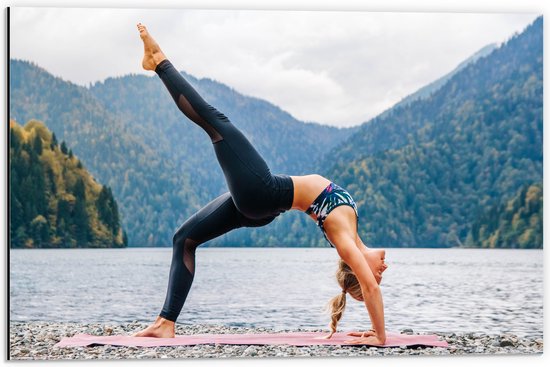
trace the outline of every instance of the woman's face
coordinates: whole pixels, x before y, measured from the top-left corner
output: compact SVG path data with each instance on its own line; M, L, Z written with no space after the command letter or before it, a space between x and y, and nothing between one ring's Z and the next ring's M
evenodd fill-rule
M385 250L377 249L371 249L365 248L363 253L374 276L378 284L380 284L382 279L382 273L389 267L385 262Z

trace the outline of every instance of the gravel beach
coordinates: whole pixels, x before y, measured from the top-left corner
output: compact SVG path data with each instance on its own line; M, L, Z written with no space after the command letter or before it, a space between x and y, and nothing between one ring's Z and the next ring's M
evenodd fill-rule
M521 338L513 334L489 335L478 333L456 333L449 334L433 332L449 343L449 348L432 347L424 348L386 348L342 346L310 346L302 347L279 345L260 346L211 344L207 345L166 347L122 347L109 345L89 347L53 347L64 337L69 337L79 333L98 335L129 335L149 325L145 323L134 322L123 324L98 324L31 322L11 322L10 327L10 360L61 360L150 359L212 358L291 357L326 357L428 355L539 354L543 353L543 339ZM327 331L306 329L283 330L277 331L265 328L230 327L217 325L201 325L187 326L177 326L176 335L212 333L260 333L302 331ZM406 329L400 332L412 334L414 330Z

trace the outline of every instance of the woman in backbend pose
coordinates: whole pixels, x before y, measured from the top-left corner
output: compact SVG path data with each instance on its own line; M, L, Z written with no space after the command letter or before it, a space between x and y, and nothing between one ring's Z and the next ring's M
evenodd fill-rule
M199 245L234 229L242 227L257 227L266 225L281 213L291 209L303 211L317 222L327 240L337 251L341 258L336 276L343 291L331 300L332 316L330 337L335 331L344 309L347 293L356 300L364 301L370 317L372 327L369 331L351 335L360 337L350 342L370 344L384 344L386 339L385 330L383 302L379 285L383 271L387 268L384 250L371 250L364 245L357 233L358 218L356 205L349 193L320 175L293 176L272 174L265 161L241 132L221 113L205 102L173 66L143 25L137 24L144 47L143 68L156 72L168 90L180 110L191 120L205 130L210 138L229 188L228 192L213 200L183 223L173 237L173 250L167 294L163 308L153 324L132 336L175 337L175 321L180 313L192 283L195 269L195 250Z

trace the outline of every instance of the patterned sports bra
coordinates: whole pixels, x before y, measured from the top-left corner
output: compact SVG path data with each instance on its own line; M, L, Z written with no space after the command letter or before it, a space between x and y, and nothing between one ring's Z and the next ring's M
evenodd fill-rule
M327 237L323 226L324 222L331 211L341 205L347 205L354 208L358 223L358 217L357 206L350 194L346 190L331 182L319 195L305 212L308 215L312 213L316 215L318 225L322 231L325 238L333 248L333 245Z

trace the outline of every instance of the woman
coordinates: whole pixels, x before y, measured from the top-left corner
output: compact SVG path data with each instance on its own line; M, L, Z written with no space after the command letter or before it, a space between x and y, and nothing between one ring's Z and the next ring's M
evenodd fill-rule
M175 337L175 322L182 308L193 280L195 261L195 249L201 244L239 227L257 227L266 225L281 213L291 209L303 211L316 221L331 245L336 248L341 260L337 277L343 292L331 300L332 310L331 336L336 330L336 326L345 306L345 294L349 293L354 298L365 302L373 328L367 332L359 334L360 338L350 342L370 344L383 344L386 338L385 333L383 303L379 285L382 273L386 268L383 250L369 250L357 235L357 207L348 192L319 175L293 176L272 174L264 160L241 132L221 113L206 103L173 66L143 25L137 24L144 47L144 55L142 66L147 70L155 71L163 82L179 108L188 118L203 128L209 136L230 190L212 201L188 219L177 231L173 239L173 251L167 295L162 309L154 324L133 336L166 337Z

